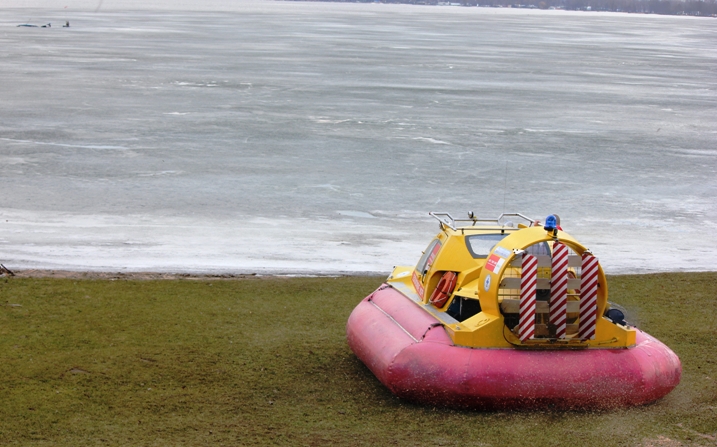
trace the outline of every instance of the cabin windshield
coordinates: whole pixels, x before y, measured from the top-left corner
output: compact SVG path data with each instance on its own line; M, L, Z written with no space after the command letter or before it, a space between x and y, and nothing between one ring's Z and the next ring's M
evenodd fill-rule
M424 275L434 261L437 254L441 247L440 241L438 239L434 239L423 254L418 263L416 267L416 271L421 275Z
M503 234L497 233L495 234L482 234L472 235L465 238L468 249L474 259L479 259L486 258L494 248L496 244L508 235L507 233Z

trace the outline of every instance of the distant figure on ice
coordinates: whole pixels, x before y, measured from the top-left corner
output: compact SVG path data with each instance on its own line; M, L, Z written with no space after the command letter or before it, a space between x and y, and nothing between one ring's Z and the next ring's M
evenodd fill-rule
M69 21L66 21L65 25L62 26L64 27L70 27Z

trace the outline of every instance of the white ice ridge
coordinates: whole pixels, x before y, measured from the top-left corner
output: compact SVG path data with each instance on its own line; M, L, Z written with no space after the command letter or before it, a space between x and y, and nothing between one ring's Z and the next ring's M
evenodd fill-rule
M412 222L402 219L377 217L371 218L356 212L337 212L334 218L280 220L256 217L221 219L178 217L87 215L0 209L0 262L12 269L58 269L82 271L146 271L200 273L327 274L389 274L394 265L414 265L438 228L431 220ZM675 229L652 221L631 221L583 220L571 222L567 230L594 253L607 273L618 274L678 271L712 271L717 263L717 253L701 233Z
M21 211L0 211L3 236L0 240L0 262L12 269L53 269L99 271L146 271L208 273L214 272L237 273L297 273L301 274L374 273L387 274L395 264L414 264L432 234L424 234L414 239L408 234L394 231L376 219L345 220L305 219L278 220L262 218L238 218L234 220L219 220L165 217L57 214ZM404 241L397 244L394 239L397 235Z

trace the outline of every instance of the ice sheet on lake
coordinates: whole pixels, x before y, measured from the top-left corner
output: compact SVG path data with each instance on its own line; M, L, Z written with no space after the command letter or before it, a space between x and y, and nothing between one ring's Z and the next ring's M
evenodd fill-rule
M0 90L0 260L10 268L51 268L85 270L276 273L389 272L393 265L414 264L438 227L426 213L445 210L459 216L470 210L487 217L517 211L539 219L557 212L566 230L593 250L609 273L715 269L717 206L717 77L717 40L712 20L701 18L571 12L300 2L207 2L129 1L76 2L59 9L53 1L18 2L6 10L0 78L7 88ZM29 20L71 22L71 28L16 28Z

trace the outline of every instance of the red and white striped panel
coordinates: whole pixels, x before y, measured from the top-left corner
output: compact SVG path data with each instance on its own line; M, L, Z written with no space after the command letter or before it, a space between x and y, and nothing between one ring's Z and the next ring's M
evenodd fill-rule
M582 254L581 282L580 301L579 334L577 335L582 339L595 339L595 331L597 315L598 262L598 259L589 253Z
M521 291L520 301L519 326L519 337L521 341L534 338L535 330L536 297L537 289L537 257L523 253L522 258Z
M568 246L556 241L553 246L550 307L550 322L556 329L555 338L565 338L566 334L567 304L568 260Z

